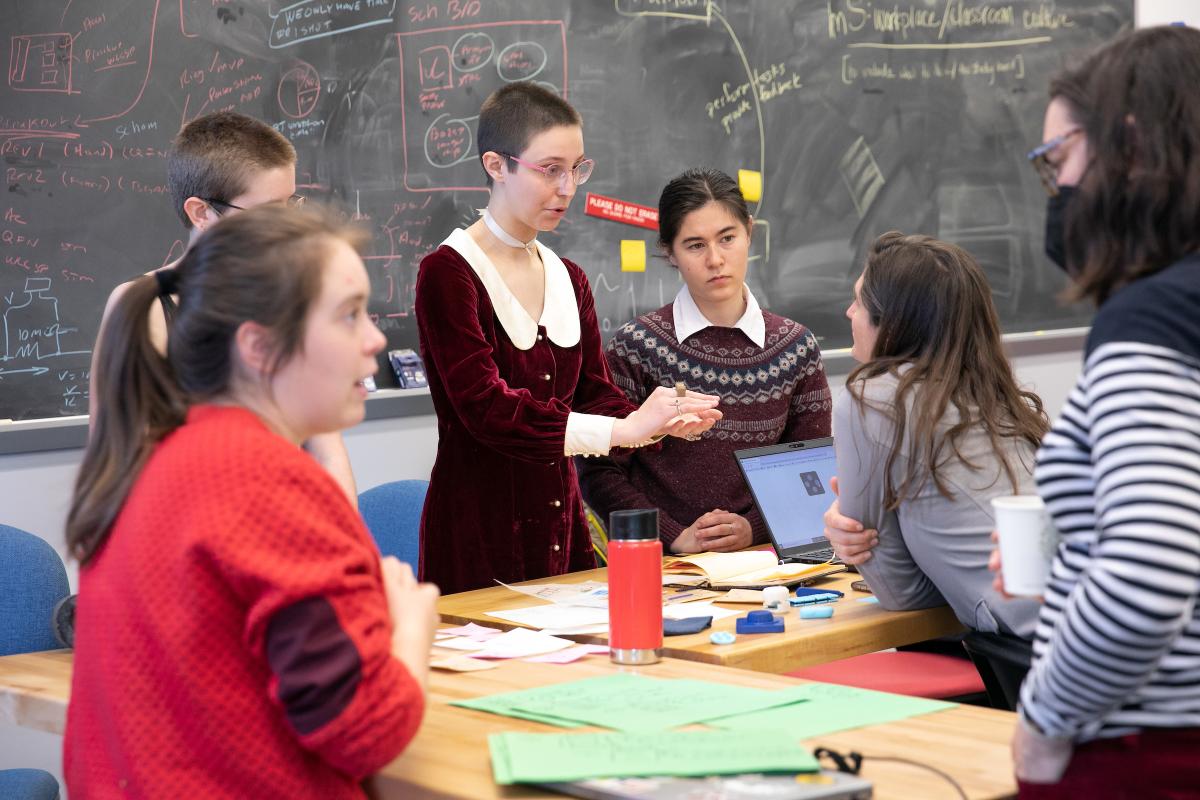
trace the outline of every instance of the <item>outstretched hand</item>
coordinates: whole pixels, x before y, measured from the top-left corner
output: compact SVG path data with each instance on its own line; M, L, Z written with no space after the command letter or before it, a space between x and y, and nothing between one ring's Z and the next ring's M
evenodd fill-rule
M647 441L655 436L663 434L684 437L693 437L708 430L723 415L716 407L721 400L718 396L689 391L680 396L672 389L658 386L646 399L639 408L627 417L617 421L614 425L611 442L612 446L631 446Z

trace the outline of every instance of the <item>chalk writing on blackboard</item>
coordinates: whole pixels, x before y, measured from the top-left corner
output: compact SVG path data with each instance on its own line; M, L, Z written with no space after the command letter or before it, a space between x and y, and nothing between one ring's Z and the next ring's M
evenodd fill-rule
M52 280L47 277L30 277L25 279L24 291L20 295L11 293L5 297L6 308L3 315L4 339L4 352L0 360L19 365L29 362L39 362L65 355L89 354L90 349L70 349L71 335L78 333L78 329L63 324L59 316L58 299L50 293ZM37 364L22 367L0 368L0 374L22 372L45 373L49 368Z
M405 190L421 192L487 191L480 183L475 142L475 127L481 99L506 82L531 79L564 96L568 95L567 76L568 59L565 26L561 20L537 20L442 27L397 34L400 53L401 127Z
M73 50L73 38L67 33L49 33L34 35L16 36L12 38L8 84L13 90L29 92L54 92L71 93Z
M1045 193L1021 156L1038 140L1047 80L1068 53L1090 49L1132 24L1132 0L1068 0L884 2L880 0L738 0L259 0L47 0L4 4L8 72L0 83L0 217L0 316L9 310L15 338L0 359L0 417L23 419L85 412L88 357L108 292L120 282L178 258L188 243L166 189L167 152L179 126L209 112L230 109L265 120L297 148L297 189L313 200L333 201L372 233L365 257L372 288L370 312L395 349L417 347L413 299L418 264L453 228L472 224L487 192L478 163L477 114L484 97L512 80L532 80L567 98L582 113L587 154L598 167L547 244L587 271L605 335L635 316L669 303L681 281L656 253L655 231L620 214L588 216L585 193L652 209L666 179L699 164L754 177L750 203L755 222L747 279L762 306L810 327L824 348L844 346L850 338L843 311L871 238L889 228L933 234L963 245L981 260L1007 331L1086 325L1087 313L1053 301L1064 278L1040 253ZM621 272L620 241L645 242L645 272Z

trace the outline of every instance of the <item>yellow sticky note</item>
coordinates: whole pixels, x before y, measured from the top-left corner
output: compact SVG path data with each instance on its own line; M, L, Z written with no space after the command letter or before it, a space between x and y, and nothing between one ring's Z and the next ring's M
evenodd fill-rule
M739 187L744 198L748 202L757 202L761 199L762 193L762 175L758 171L739 169L738 174Z
M646 248L644 240L621 240L621 271L626 272L644 272L646 265Z

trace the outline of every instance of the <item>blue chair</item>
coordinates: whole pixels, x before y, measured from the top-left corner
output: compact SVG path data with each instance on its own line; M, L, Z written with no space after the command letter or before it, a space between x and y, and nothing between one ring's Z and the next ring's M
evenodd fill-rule
M61 648L54 634L52 622L56 605L69 594L68 578L62 560L54 549L42 539L22 530L0 524L0 656Z
M383 555L391 555L411 565L415 572L418 567L420 522L429 482L420 480L401 480L380 485L361 493L358 498L359 511Z
M56 605L69 595L69 585L65 568L58 554L43 539L16 528L0 524L0 656L54 649L61 647L52 625ZM60 796L58 781L49 772L33 769L0 769L0 797L15 800L57 800Z
M60 796L59 784L53 775L42 770L32 769L9 769L0 771L0 797L10 800L59 800Z

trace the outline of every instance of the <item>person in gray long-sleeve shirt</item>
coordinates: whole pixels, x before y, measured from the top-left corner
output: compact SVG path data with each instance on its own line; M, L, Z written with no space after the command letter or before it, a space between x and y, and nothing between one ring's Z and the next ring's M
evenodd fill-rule
M834 406L834 435L840 497L829 513L843 515L877 531L869 556L852 559L884 607L894 611L949 604L962 624L974 630L1032 638L1039 603L1029 599L1005 600L993 590L988 564L993 526L992 497L1032 492L1033 453L1048 424L1037 396L1018 388L1002 348L998 320L983 271L965 250L931 238L890 232L875 241L848 312L854 337L853 357L860 362ZM836 552L845 558L843 532L832 526L827 530Z
M895 399L897 376L885 374L861 382L864 405L844 390L835 403L834 426L841 512L878 531L878 542L870 559L857 567L883 607L893 611L949 604L962 624L977 631L1010 633L1031 640L1040 604L1030 599L1005 600L995 592L987 565L992 546L989 535L993 528L992 497L1013 494L984 431L972 428L964 432L957 445L965 457L982 468L973 471L960 459L952 456L938 471L954 495L947 499L930 480L893 510L885 509L884 467L895 435L895 424L884 411ZM1019 479L1019 493L1033 493L1033 447L1011 438L1001 441ZM898 469L922 459L904 442ZM958 412L950 407L938 428L943 432L960 420ZM893 468L893 481L900 480Z

